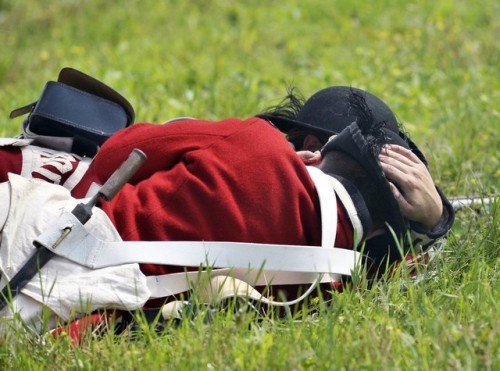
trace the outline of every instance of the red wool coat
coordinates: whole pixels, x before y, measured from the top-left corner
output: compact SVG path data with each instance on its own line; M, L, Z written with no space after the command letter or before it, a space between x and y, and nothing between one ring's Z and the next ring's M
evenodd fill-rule
M148 157L147 161L115 197L112 201L100 204L124 240L193 240L315 245L321 245L321 220L318 194L305 166L282 134L266 121L256 118L244 120L229 119L218 122L195 120L184 120L164 125L136 124L116 134L105 143L93 161L83 180L74 190L74 194L83 196L92 182L102 184L127 157L134 148L140 148ZM353 230L344 208L338 200L339 219L335 246L352 249ZM161 266L150 264L141 266L145 274L163 274L178 271L179 267Z

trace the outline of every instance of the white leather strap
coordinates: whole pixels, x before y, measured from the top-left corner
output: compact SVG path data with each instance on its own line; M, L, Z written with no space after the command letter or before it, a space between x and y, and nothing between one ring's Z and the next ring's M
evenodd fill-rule
M347 212L349 218L352 224L354 232L354 246L358 246L361 242L364 233L363 226L360 219L356 208L353 202L351 197L343 185L336 179L334 177L328 176L331 187L334 189L335 193L339 198Z
M308 166L307 169L315 185L319 197L320 203L322 226L322 247L326 247L330 248L336 245L335 244L337 227L337 204L335 192L330 182L329 176L322 171L315 167Z
M334 273L349 276L360 260L359 252L337 248L325 248L309 246L245 243L229 242L182 241L124 242L109 242L101 241L89 233L71 213L64 213L55 223L54 227L39 236L36 241L55 253L79 264L95 269L129 263L145 263L197 267L201 265L216 268L247 268L283 271L319 273ZM71 231L57 246L53 248L65 229Z

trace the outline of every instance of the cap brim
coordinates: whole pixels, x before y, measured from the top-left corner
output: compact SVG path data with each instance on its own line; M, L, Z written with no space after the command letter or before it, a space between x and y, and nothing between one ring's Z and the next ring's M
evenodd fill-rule
M267 114L258 114L257 117L265 119L269 121L278 128L281 132L287 133L293 129L301 129L312 133L316 133L322 135L332 135L337 133L334 131L325 129L299 121L291 119L284 117Z

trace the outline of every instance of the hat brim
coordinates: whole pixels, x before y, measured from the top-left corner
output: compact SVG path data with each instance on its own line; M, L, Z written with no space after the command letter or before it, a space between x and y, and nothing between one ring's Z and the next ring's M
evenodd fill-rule
M281 131L287 133L293 129L300 129L313 133L311 134L330 135L337 134L337 132L330 130L325 129L303 122L280 116L277 116L269 114L260 114L256 116L269 121Z

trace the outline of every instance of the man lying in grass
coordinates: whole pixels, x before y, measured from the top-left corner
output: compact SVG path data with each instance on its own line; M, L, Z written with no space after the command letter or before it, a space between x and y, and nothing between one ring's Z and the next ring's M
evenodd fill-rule
M362 95L376 122L385 122L387 127L405 137L394 114L385 103L373 95L360 89L338 86L322 89L305 102L292 92L283 104L259 116L268 120L286 134L289 140L299 152L306 162L317 161L318 157L312 153L321 148L330 136L341 131L358 117L359 112L349 105L348 98L352 91ZM453 209L442 193L434 184L426 165L427 161L416 145L409 141L412 152L403 150L398 153L398 146L388 151L380 159L387 176L397 187L390 185L405 216L409 220L413 246L426 250L430 245L439 245L441 237L446 235L455 219ZM91 158L55 149L68 138L58 138L64 133L55 133L52 141L48 135L36 135L30 125L24 125L24 131L29 133L32 143L12 138L4 138L0 150L0 181L7 181L8 172L61 185L70 190L77 188L72 194L80 198L96 190L89 181L79 184L89 165ZM128 115L133 117L133 110L128 102L116 92L100 82L78 71L66 68L60 73L63 78L70 73L71 81L84 81L78 83L87 86L95 86L92 90L105 92L105 97L112 97L117 102L121 103ZM368 249L374 258L381 261L385 259L390 263L402 257L388 229L385 233L371 240L368 245L381 247Z
M352 92L349 96L349 106L358 112L357 119L321 149L321 159L307 167L281 133L265 119L254 117L245 120L228 119L217 122L190 119L173 122L166 125L136 124L113 135L100 149L80 183L73 188L73 196L82 197L94 184L103 184L134 148L140 148L148 157L148 161L112 200L98 204L97 219L90 226L92 232L105 240L146 241L222 241L309 246L321 246L327 235L328 246L350 250L363 248L363 243L385 232L388 225L396 239L407 241L408 223L381 166L380 155L397 160L411 146L385 123L376 121L362 94ZM176 273L199 268L164 264L128 264L94 271L79 266L58 256L48 263L14 300L12 309L20 312L24 319L36 321L43 303L64 320L87 304L87 309L111 308L130 309L158 304L148 302L148 287L144 277ZM31 243L44 228L65 209L76 202L61 186L27 180L11 175L1 188L3 204L10 205L0 220L2 235L0 250L2 279L5 284L34 250ZM378 268L377 258L395 254L382 244L364 250ZM288 300L292 299L297 285L281 288ZM409 252L409 242L401 244L403 253ZM270 289L267 295L277 295Z
M288 139L295 149L312 163L320 159L313 153L321 149L330 137L340 132L359 117L360 113L350 103L349 97L354 93L362 95L376 122L384 122L387 128L397 133L408 142L411 150L395 146L380 156L380 164L389 181L392 190L404 215L409 221L412 234L412 245L422 250L426 250L431 246L437 246L442 242L441 238L447 234L454 221L454 209L439 188L435 185L429 172L426 158L417 146L405 134L395 115L386 103L372 94L357 88L341 86L334 86L320 90L305 101L291 89L286 99L278 106L258 116L269 120L287 135ZM387 228L383 234L367 242L368 250L376 260L384 258L379 253L384 255L389 251L397 252L386 256L390 263L402 257L397 251L396 242Z

